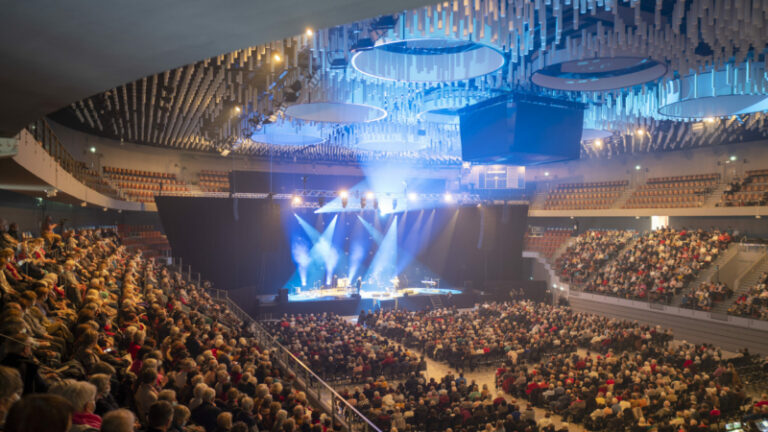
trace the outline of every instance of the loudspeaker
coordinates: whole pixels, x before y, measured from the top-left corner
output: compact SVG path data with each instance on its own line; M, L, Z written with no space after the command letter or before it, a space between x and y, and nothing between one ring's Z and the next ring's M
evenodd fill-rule
M277 299L279 303L287 303L288 301L288 289L284 288L280 288L278 292L278 297Z

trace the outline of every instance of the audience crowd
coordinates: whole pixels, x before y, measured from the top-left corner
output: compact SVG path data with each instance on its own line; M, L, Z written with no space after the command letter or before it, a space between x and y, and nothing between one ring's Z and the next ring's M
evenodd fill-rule
M714 303L718 303L731 298L733 295L733 290L728 287L727 284L720 282L703 282L697 287L693 287L686 292L683 297L681 303L682 307L707 311L711 310Z
M756 284L745 293L740 296L729 309L728 313L735 315L764 320L768 320L768 273L763 273L759 278Z
M141 253L128 254L113 232L98 229L56 231L56 226L47 222L40 238L24 240L4 223L0 223L0 265L0 309L0 430L7 432L35 432L98 431L111 432L146 431L286 431L324 431L336 429L330 418L311 407L304 393L295 389L293 377L276 366L273 351L259 349L250 329L193 284L185 282L180 274L142 257Z
M423 360L414 353L397 345L369 330L351 323L340 316L329 313L313 315L284 316L281 320L265 323L266 328L271 331L279 343L288 349L312 370L327 381L337 381L341 380L360 382L383 376L391 378L402 378L425 367Z
M598 270L596 277L586 284L585 290L605 294L634 299L639 299L670 303L675 294L680 294L685 286L704 268L717 258L720 252L727 248L732 239L729 234L718 230L706 231L701 229L693 231L660 228L638 237L612 262Z
M562 279L578 284L583 283L595 275L598 270L607 262L618 254L632 239L635 235L634 231L616 230L591 230L579 235L573 245L569 246L566 250L556 261L556 267Z

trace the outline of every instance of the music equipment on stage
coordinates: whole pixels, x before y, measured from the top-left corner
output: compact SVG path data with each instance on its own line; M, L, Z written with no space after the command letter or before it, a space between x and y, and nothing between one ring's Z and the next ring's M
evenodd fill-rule
M583 125L584 105L562 100L531 95L508 94L486 100L459 110L462 157L464 161L480 164L497 164L534 165L578 158Z
M422 280L421 283L423 284L425 288L435 288L439 287L439 279L434 280L430 279L426 279L428 280Z
M349 287L349 278L338 278L336 287L339 288L345 289Z

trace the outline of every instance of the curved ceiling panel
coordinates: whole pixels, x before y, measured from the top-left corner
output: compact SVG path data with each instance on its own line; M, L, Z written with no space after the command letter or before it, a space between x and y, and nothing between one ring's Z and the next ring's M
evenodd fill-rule
M387 112L380 108L366 105L346 103L324 102L319 102L315 103L310 103L293 105L285 109L285 114L290 117L304 121L330 123L366 123L381 120L387 116Z
M328 0L324 1L298 0L268 1L233 0L224 7L218 3L199 0L169 0L164 2L138 0L124 3L104 2L64 2L44 1L10 2L4 5L0 20L0 121L0 136L12 136L30 122L79 100L136 79L239 49L277 40L304 32L307 27L322 28L430 4L430 0L392 0L385 2L369 0Z

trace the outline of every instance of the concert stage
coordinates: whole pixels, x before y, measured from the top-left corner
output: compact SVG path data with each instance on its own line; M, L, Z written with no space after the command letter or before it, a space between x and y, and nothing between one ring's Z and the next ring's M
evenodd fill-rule
M404 297L450 295L458 295L462 293L460 290L444 288L434 288L411 287L395 290L360 290L360 298L382 301L387 301L397 299ZM297 302L339 300L350 299L354 297L355 291L344 288L327 288L325 289L320 289L304 291L288 295L289 302Z

